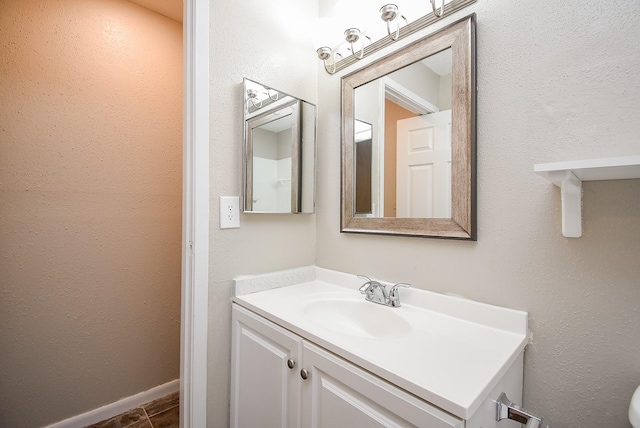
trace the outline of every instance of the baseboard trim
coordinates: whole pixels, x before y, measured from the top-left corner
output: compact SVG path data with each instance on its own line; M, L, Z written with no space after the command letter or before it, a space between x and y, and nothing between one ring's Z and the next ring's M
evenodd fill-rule
M121 399L115 402L90 411L50 425L44 428L74 428L87 426L113 417L123 413L166 395L179 391L180 385L180 380L176 379L172 381L126 398Z

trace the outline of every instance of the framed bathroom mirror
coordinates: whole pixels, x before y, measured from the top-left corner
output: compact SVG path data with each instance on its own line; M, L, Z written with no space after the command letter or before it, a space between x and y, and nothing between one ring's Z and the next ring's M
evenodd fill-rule
M262 84L245 78L243 87L244 101L244 151L243 164L244 186L243 211L249 213L313 213L315 206L316 109L314 105Z
M475 61L475 15L471 15L396 52L342 78L342 185L341 232L401 235L476 240L476 88Z

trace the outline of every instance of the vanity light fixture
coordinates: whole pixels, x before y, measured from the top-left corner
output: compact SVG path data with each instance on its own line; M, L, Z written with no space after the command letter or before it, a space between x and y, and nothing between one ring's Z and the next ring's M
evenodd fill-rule
M398 39L400 32L400 25L398 21L397 23L398 16L404 20L405 24L409 24L407 18L403 15L399 15L398 5L392 4L387 4L380 9L381 19L386 22L387 26L387 32L390 38L394 41ZM395 35L393 35L390 27L390 23L396 20L396 28Z
M263 88L265 89L261 94L256 88L250 88L246 90L247 97L246 98L246 108L252 107L256 109L260 109L263 105L263 101L267 98L274 102L279 99L279 92L273 90L269 88ZM272 96L272 90L275 93Z
M356 53L356 49L354 47L354 43L357 43L361 38L361 31L357 28L348 28L344 33L346 42L350 44L351 48L350 50L353 54L354 58L358 59L362 59L364 56L364 48L365 50L364 42L364 38L361 42L361 48L359 49L359 53ZM371 39L367 36L364 37L371 41Z
M259 99L258 95L258 91L256 89L250 88L252 89L247 89L247 107L248 109L250 103L253 107L258 109L262 107L262 99Z
M346 44L351 45L348 49L352 54L343 56L339 51L344 48L344 43L336 47L323 46L316 50L319 59L323 61L327 73L333 74L367 56L387 47L396 41L411 35L427 27L443 17L448 16L476 2L478 0L440 0L440 8L436 4L436 0L429 0L432 12L416 19L412 22L401 12L396 4L389 3L381 7L379 11L380 18L387 24L387 35L375 41L368 34L380 33L373 31L362 31L354 27L349 28L344 32ZM405 20L405 25L401 25L399 19ZM392 30L392 24L395 20L395 30ZM365 39L369 40L365 47ZM358 42L363 43L356 48Z
M337 64L336 56L340 56L341 59L342 57L341 53L333 52L332 49L326 46L324 46L317 49L317 54L319 59L323 61L325 69L329 74L334 74L336 71L336 62ZM327 60L332 57L332 61L330 65L328 65Z

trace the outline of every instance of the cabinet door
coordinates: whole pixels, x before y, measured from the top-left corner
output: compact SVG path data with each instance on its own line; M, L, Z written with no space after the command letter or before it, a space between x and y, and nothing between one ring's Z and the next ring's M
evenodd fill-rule
M307 380L303 381L302 426L306 428L404 427L463 428L463 421L431 405L342 359L312 344L305 341L303 349L303 368L309 372Z
M232 368L231 391L231 426L238 428L273 427L300 427L300 400L301 386L299 360L301 355L302 339L288 331L234 304L232 311ZM295 364L293 368L289 368L290 360Z

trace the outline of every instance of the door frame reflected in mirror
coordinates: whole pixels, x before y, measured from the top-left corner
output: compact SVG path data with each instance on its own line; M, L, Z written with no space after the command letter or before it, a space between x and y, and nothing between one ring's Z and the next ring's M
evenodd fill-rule
M476 102L475 13L431 35L425 37L405 47L400 50L342 78L342 139L341 232L365 233L476 240ZM396 218L392 217L374 218L355 215L354 185L355 171L355 143L354 139L355 103L355 89L363 85L444 50L452 48L452 115L451 144L452 156L451 179L451 218Z
M245 173L244 212L248 211L255 212L254 207L254 189L255 185L254 168L254 147L256 142L255 131L263 126L290 116L291 126L291 161L290 180L290 200L289 209L285 211L280 211L276 210L267 212L280 213L300 212L299 195L299 156L300 144L295 144L301 139L300 124L300 100L292 99L292 100L278 107L277 109L268 111L260 115L250 118L245 121L246 130L245 157L244 161L246 170Z

